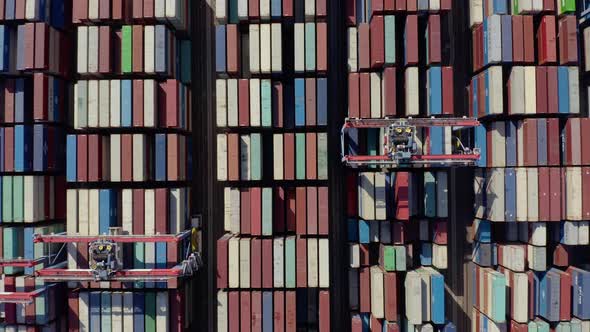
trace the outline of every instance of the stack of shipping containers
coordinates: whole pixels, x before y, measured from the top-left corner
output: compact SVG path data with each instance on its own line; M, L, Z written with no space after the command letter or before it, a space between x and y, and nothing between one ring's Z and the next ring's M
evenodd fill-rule
M348 243L350 259L348 272L350 325L353 331L413 331L454 330L453 324L446 324L444 278L442 274L447 268L448 172L443 168L400 169L386 172L370 166L348 172L346 180ZM348 50L348 118L366 118L449 117L454 115L453 68L450 64L450 40L452 29L450 17L451 1L382 1L346 1L347 46ZM380 129L349 130L346 153L352 155L382 155L384 130ZM452 154L451 128L418 128L418 149L425 154Z
M69 133L66 140L67 188L59 197L67 197L67 235L91 235L110 234L115 226L119 233L131 235L178 234L191 227L190 191L191 169L191 106L190 1L155 0L75 0L71 5L73 32L76 40L71 61L74 65L72 113L68 120ZM70 330L121 331L129 329L151 331L180 331L189 326L191 319L191 283L172 278L161 282L68 282L68 318ZM172 268L184 259L186 249L182 243L137 243L124 244L122 253L123 269L151 269ZM67 244L67 269L83 269L89 267L87 243Z
M224 227L225 233L217 242L217 325L219 331L277 331L303 329L330 331L330 281L327 140L327 58L328 34L326 1L237 0L216 2L215 53L216 80L217 178L223 185Z
M69 1L2 1L0 8L0 205L0 259L0 292L29 292L40 290L40 296L26 303L10 303L0 304L0 329L17 329L35 328L57 329L66 325L63 318L65 298L61 286L46 284L34 276L34 271L47 266L48 261L41 259L48 254L47 247L33 243L33 233L39 234L63 231L65 227L65 199L63 195L65 186L64 141L65 137L64 124L66 119L69 85L66 80L70 72L70 61L71 41L66 31L69 26L67 9Z
M479 331L486 327L501 331L549 331L582 331L590 329L590 315L584 295L589 287L583 283L590 273L583 269L586 257L584 253L589 243L590 179L588 140L589 119L582 117L580 90L580 49L577 32L576 1L479 1L470 1L469 15L472 38L473 73L468 95L470 114L479 118L484 125L476 130L475 143L483 153L475 174L475 219L472 226L473 253L468 282L472 296L472 330Z

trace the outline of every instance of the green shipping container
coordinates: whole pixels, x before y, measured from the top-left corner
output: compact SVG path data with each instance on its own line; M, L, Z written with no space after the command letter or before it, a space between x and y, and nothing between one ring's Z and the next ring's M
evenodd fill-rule
M121 69L123 73L132 73L132 51L133 47L132 36L132 26L127 25L122 27L122 34L121 57Z
M263 188L262 191L262 235L273 235L273 201L272 188Z
M250 137L250 172L251 180L258 181L262 179L262 149L261 134L257 133L253 133Z
M316 28L315 23L310 22L305 24L305 67L306 71L316 71Z
M285 241L285 284L286 288L296 288L296 271L295 236L288 236Z
M395 271L396 267L395 250L393 246L384 246L386 245L382 246L382 252L381 263L385 271Z
M156 332L156 294L153 292L149 292L145 294L145 332Z
M436 217L436 180L433 172L424 172L424 213L426 217Z
M267 79L263 79L261 82L261 125L264 127L270 127L272 124L272 92L271 81Z
M13 195L13 176L4 176L2 184L2 221L5 223L9 223L13 221L13 205L12 201Z
M396 64L395 31L395 16L391 15L386 15L384 18L385 40L385 64Z
M327 133L318 133L317 138L317 174L319 180L328 180L328 160Z

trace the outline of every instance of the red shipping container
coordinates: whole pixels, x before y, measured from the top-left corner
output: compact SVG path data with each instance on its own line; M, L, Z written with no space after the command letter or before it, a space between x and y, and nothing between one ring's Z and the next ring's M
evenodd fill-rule
M366 244L360 244L359 247L360 262L360 266L369 266L370 264L370 255L369 246Z
M330 328L330 295L329 291L325 290L320 290L319 293L319 332L327 332L331 331Z
M543 0L543 10L546 11L553 12L556 10L555 5L555 1L551 0Z
M257 21L257 18L258 20L260 15L259 6L259 1L248 1L248 15L250 20ZM286 9L282 10L285 11Z
M560 142L559 119L553 118L549 118L551 119L546 119L547 123L547 162L549 166L560 166L560 148L561 150Z
M554 92L558 91L558 74L557 67L553 66L547 68L547 96L548 100L547 105L548 113L558 114L559 110L558 98L558 94Z
M365 313L371 313L371 302L370 279L370 268L366 267L359 268L359 276L360 308L360 312Z
M529 15L525 15L523 18L523 26L524 48L524 61L528 63L535 63L534 36L534 31L533 16Z
M568 321L572 319L571 312L571 307L572 297L571 293L572 285L572 276L568 273L563 272L559 273L560 277L560 304L559 308L560 314L560 319L563 321Z
M313 180L317 179L317 140L316 133L306 133L306 176L307 180Z
M67 315L68 323L68 332L79 332L79 302L78 298L80 293L73 291L69 291L67 297L68 295L68 317Z
M369 73L361 73L360 76L360 118L371 118L370 109L370 81L370 77Z
M537 100L536 105L537 106L536 111L539 114L543 114L548 112L548 105L547 76L547 67L538 66L534 69L536 69L536 96Z
M49 60L49 36L50 27L45 23L35 23L35 38L34 42L35 46L34 63L34 68L37 70L45 70L48 68Z
M99 72L105 74L112 72L111 59L111 30L110 26L100 26L99 29Z
M217 240L217 262L216 266L217 272L217 288L219 289L228 288L228 268L227 264L228 250L228 243L229 237L225 236Z
M396 11L406 11L407 6L406 5L406 0L396 0L395 3L395 7Z
M328 46L327 27L327 23L323 22L316 22L317 44L317 53L316 70L319 72L326 72L328 69L328 62L327 58L328 50L327 51ZM316 4L316 15L318 8ZM317 0L320 1L326 1L324 0Z
M551 216L551 193L549 176L550 176L549 168L542 167L538 169L538 197L539 199L538 204L538 208L539 220L549 220Z
M250 292L246 291L240 291L240 305L239 309L240 313L240 316L244 318L240 320L240 332L250 332L251 322L247 317L251 317L251 296ZM230 317L232 316L232 312L230 312Z
M98 135L88 135L88 151L91 153L88 153L88 182L97 182L102 180L103 169L103 158L107 157L102 155L103 149L103 137Z
M307 207L304 211L299 213L307 214L307 234L312 235L318 235L318 192L317 187L307 187L307 193L306 197L307 203Z
M524 149L524 166L534 166L538 165L538 159L537 155L538 151L537 146L538 142L537 133L537 119L523 119L523 125L522 129L525 142L526 149Z
M251 288L262 288L262 240L259 238L252 238L251 245L250 270L251 268L250 283Z
M439 15L428 15L428 24L427 28L428 38L428 55L427 64L437 64L442 61L441 52L441 21Z
M132 118L134 127L143 127L144 123L143 122L144 116L143 111L144 113L144 80L140 79L134 79L132 85L133 83L133 114Z
M383 90L383 112L385 117L389 116L394 117L397 115L396 102L396 67L388 67L383 70L382 78Z
M559 40L559 63L562 65L573 65L578 63L578 52L577 29L577 20L575 16L571 15L565 15L559 19L559 30L558 34Z
M293 15L293 0L283 0L283 16L286 17L292 17Z
M238 122L239 126L249 126L250 122L249 116L250 112L249 107L250 102L249 101L249 79L239 79L238 82L239 107L238 113Z
M452 0L441 0L440 9L443 10L451 10L452 8Z
M257 187L252 187L254 188L250 188L250 212L251 234L254 236L258 236L262 235L262 223L261 188Z
M395 218L398 220L409 220L409 195L408 197L409 189L408 187L409 175L407 172L398 172L396 175L395 187L395 191L394 195L395 199L395 210L396 208Z
M548 15L542 17L537 34L538 51L539 59L539 64L544 65L551 63L555 63L557 60L557 49L556 26L555 16Z
M274 327L273 331L280 332L284 332L285 320L285 295L283 291L274 291L274 298L273 302L274 308L273 313Z
M571 247L565 245L559 244L555 247L555 248L553 252L553 264L554 266L563 267L567 267L571 264L569 264L570 249Z
M384 11L389 12L394 11L396 10L395 1L396 0L384 0Z
M406 1L406 5L407 11L412 12L418 11L417 10L417 0L404 0Z
M325 0L316 0L316 4L315 13L316 17L323 17L327 16L327 1Z
M144 33L142 25L133 25L132 30L132 68L134 73L142 73L144 68L143 63L144 48L143 41L143 37Z
M143 17L143 0L133 0L132 11L132 17L135 19L142 19Z
M349 100L348 107L349 107L348 112L348 116L351 118L356 118L360 117L360 109L359 98L360 100L359 91L359 80L360 78L358 73L350 73L348 79L348 96Z
M229 24L226 26L227 34L227 68L227 72L231 74L238 74L240 69L239 63L241 51L240 50L240 44L238 26L235 24Z
M240 309L240 299L239 292L235 291L228 291L228 320L229 322L228 327L230 332L240 332L240 321L239 317Z
M99 19L103 20L107 20L111 18L110 0L100 0L99 7ZM152 16L153 14L153 0L151 0L152 5ZM150 0L145 0L149 2Z
M287 332L292 332L296 331L296 292L291 290L285 291L285 322Z
M561 169L557 167L550 167L549 170L549 175L550 205L549 209L550 214L547 220L550 221L560 221L562 216L561 206L562 202L561 173Z
M228 180L235 181L239 180L239 165L240 161L239 154L239 138L238 134L227 134L227 142L228 175Z
M419 56L418 52L419 47L418 36L418 19L417 15L407 15L405 23L405 65L417 65L419 61ZM408 1L408 5L410 4ZM410 8L407 9L410 10Z
M303 287L307 287L307 239L298 237L296 240L296 285L298 288Z
M35 23L24 23L24 49L29 51L24 53L23 66L25 70L29 70L34 69L35 63L35 53L34 49L35 43ZM18 1L15 3L19 4L22 3L24 9L24 1ZM42 53L46 50L41 50Z
M382 325L382 321L371 314L370 317L370 323L371 331L382 331L383 329Z
M514 15L512 18L512 45L513 53L512 57L514 62L523 62L525 58L524 43L524 33L523 16L518 15Z
M358 198L357 197L357 176L354 174L347 174L346 177L347 183L346 181L347 207L347 217L353 217L357 215Z
M397 278L395 273L391 272L386 272L388 273L384 273L384 296L385 304L384 309L385 319L389 321L396 321L398 317L397 301L399 294L397 290Z
M384 1L382 0L372 0L370 4L371 4L370 7L369 20L372 21L376 16L378 14L382 13L384 9Z
M77 135L77 177L79 182L88 182L88 135ZM8 127L5 130L5 139L8 144L8 137L9 139L8 131ZM5 160L5 165L9 164L7 163L8 159Z
M33 105L34 121L48 121L48 83L49 77L41 73L35 73L33 76L33 91L35 95L33 99ZM0 91L0 95L1 93L4 91ZM0 98L2 98L1 94Z
M373 69L379 68L383 66L385 59L384 36L384 20L383 16L373 16L370 25L370 64ZM374 0L371 4L375 4Z
M262 332L262 291L252 291L251 298L251 332Z
M272 239L268 239L264 238L266 239L262 239L262 288L273 288L273 244Z
M370 66L370 29L369 24L365 23L360 23L358 26L358 62L359 70L368 70Z
M442 113L448 115L454 115L454 100L453 67L443 67L442 70L442 99L443 97Z

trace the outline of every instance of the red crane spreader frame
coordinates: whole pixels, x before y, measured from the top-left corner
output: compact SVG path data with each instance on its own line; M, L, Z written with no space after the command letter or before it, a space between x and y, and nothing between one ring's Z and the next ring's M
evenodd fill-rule
M42 258L32 259L24 259L20 258L14 259L0 259L0 267L12 267L29 268L34 267L43 263L47 262L47 258L45 257L40 257Z
M429 166L433 167L463 166L474 165L480 158L479 150L469 151L470 153L432 155L413 155L408 159L401 162L386 154L380 155L349 155L345 154L346 149L345 142L345 138L348 130L353 129L368 129L373 128L378 129L387 128L393 125L402 123L409 126L418 127L451 127L455 130L465 129L480 126L479 120L464 117L460 118L410 118L378 118L374 119L352 118L346 118L341 131L342 160L346 165L354 167L372 165L377 166L394 168L398 167Z
M28 304L33 303L35 299L45 292L47 289L47 287L43 287L30 292L0 292L0 303Z
M170 269L135 269L119 270L115 272L113 276L108 279L108 281L143 281L147 282L164 281L171 279L181 278L187 274L183 265L178 265ZM69 281L96 281L95 275L91 269L50 269L52 268L40 270L35 272L36 277L48 281L58 282Z
M66 233L50 234L47 235L43 234L35 234L33 241L35 243L88 243L100 240L110 240L119 243L177 243L183 241L192 234L192 230L187 230L178 234L166 234L144 235L107 235L85 236L76 234L70 235Z

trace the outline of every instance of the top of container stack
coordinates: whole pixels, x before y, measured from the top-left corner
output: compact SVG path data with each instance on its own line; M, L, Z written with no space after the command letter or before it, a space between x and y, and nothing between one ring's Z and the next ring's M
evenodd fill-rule
M381 14L398 14L403 12L412 13L435 13L452 10L452 0L388 0L360 1L348 0L346 4L347 25L352 26L362 23L370 22L374 15Z
M294 20L297 22L313 21L325 19L327 15L327 0L262 0L258 1L238 0L221 0L216 2L215 8L217 23L224 24L236 24L242 22L274 22L284 20Z
M69 9L68 0L0 0L0 24L21 24L27 22L44 22L57 29L64 30L68 28L70 14ZM82 2L81 0L77 0L74 2Z
M122 24L140 24L144 25L155 24L165 24L172 28L178 32L190 32L190 12L191 0L77 0L73 2L72 17L72 24L92 25L96 23L105 24L105 23Z

